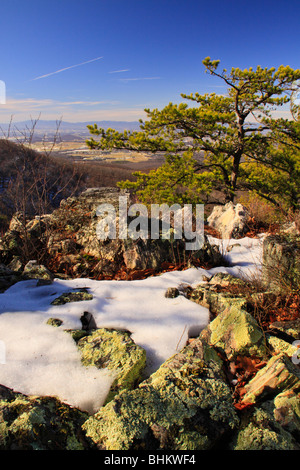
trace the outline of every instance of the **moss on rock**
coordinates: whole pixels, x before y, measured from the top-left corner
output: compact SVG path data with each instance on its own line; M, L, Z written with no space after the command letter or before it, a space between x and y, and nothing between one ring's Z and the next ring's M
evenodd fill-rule
M247 302L245 295L245 293L249 288L249 284L242 280L226 273L218 273L213 276L204 284L200 284L194 288L189 296L189 299L209 309L213 316L217 315L225 309L231 307L232 305L236 305L241 308L246 308Z

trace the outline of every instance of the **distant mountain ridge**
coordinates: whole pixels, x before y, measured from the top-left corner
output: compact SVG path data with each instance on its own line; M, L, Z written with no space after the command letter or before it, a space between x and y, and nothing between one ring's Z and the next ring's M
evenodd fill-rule
M105 120L101 121L73 122L61 121L59 128L62 130L71 130L69 129L85 130L88 125L96 123L100 127L107 128L111 127L117 129L131 129L138 130L140 125L139 121L108 121ZM58 121L52 120L38 120L35 127L36 130L56 130ZM20 129L31 128L34 121L28 120L25 121L11 122L11 128ZM2 123L0 125L2 129L9 129L9 123Z
M89 125L97 124L99 128L103 128L105 129L112 128L118 131L131 130L129 131L139 130L140 126L139 121L111 121L105 120L101 121L75 122L48 120L38 120L35 124L35 121L27 120L25 121L21 121L9 123L0 123L0 137L18 137L31 132L34 125L34 136L33 141L40 140L45 137L47 141L52 139L50 138L58 131L63 140L81 140L91 136L87 127Z

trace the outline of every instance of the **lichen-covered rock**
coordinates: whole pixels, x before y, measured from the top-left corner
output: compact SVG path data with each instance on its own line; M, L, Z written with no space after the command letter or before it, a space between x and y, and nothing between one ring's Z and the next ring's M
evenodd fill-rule
M11 225L11 229L3 236L3 241L0 245L0 259L8 264L16 256L26 257L29 250L31 258L36 258L37 254L44 253L51 266L51 270L60 276L108 278L118 276L124 271L131 272L149 269L159 273L163 263L176 263L181 264L184 260L187 265L214 267L221 263L222 258L218 246L210 244L206 236L202 248L197 251L186 250L185 241L181 239L153 239L150 232L147 240L141 237L136 240L129 237L119 236L120 213L119 208L119 198L123 197L128 210L132 202L129 192L116 188L92 188L85 191L75 198L71 198L61 201L60 207L47 216L24 223L15 217ZM113 224L116 230L114 235L103 239L99 235L99 223L107 226L106 215L101 215L101 206L108 204L113 212ZM129 226L133 219L125 212L126 221ZM150 213L147 222L150 231L151 222ZM26 242L26 251L21 251Z
M52 318L52 317L48 319L46 323L51 326L58 327L62 325L63 323L63 321L57 318Z
M282 391L290 388L297 387L300 389L300 370L293 364L288 356L283 353L272 357L271 357L265 367L258 372L255 376L245 387L246 392L242 401L245 404L253 404L261 401L267 397L276 395Z
M269 347L272 352L272 354L276 355L282 353L286 354L287 356L291 358L296 354L298 350L297 346L283 340L274 336L268 336L267 338L267 342Z
M221 313L209 324L208 328L210 332L210 342L213 346L222 350L230 361L239 356L251 356L264 357L266 354L266 345L263 331L259 326L254 317L247 312L243 307L243 300L240 304L237 302L233 303Z
M78 340L77 345L81 353L82 363L86 366L95 366L98 368L106 368L115 372L115 378L111 386L110 391L106 399L106 403L113 399L113 397L123 389L132 389L141 379L141 375L146 363L146 353L143 348L135 344L129 331L100 328L85 336Z
M231 306L236 305L240 308L246 307L247 301L245 293L251 291L251 288L248 283L243 280L226 273L217 273L209 279L205 279L207 282L195 286L188 295L189 299L209 309L213 317Z
M280 322L281 321L270 323L269 327L271 331L275 329L284 333L284 335L287 335L291 337L295 340L300 340L300 318L296 318L298 319L288 321L284 321Z
M81 427L89 415L79 410L61 402L56 397L42 397L28 396L15 392L8 388L0 385L0 450L85 450L93 448L93 444L85 435Z
M231 392L225 381L222 369L222 364L216 352L205 342L197 339L167 361L148 379L141 383L137 389L130 391L123 391L97 413L84 423L83 428L87 434L97 445L98 449L118 450L141 449L203 450L211 448L220 439L237 426L239 421L232 403Z
M180 294L180 292L178 288L174 287L169 287L166 291L165 293L165 297L168 298L175 298L179 296Z
M36 260L30 260L25 266L23 272L23 276L26 278L34 279L38 279L53 280L54 276L53 275L44 265L38 264Z
M93 295L87 292L86 290L82 289L82 290L75 292L70 292L64 293L62 294L51 302L51 305L63 305L70 302L75 302L92 300L93 299Z
M254 409L244 415L242 423L236 438L232 441L231 448L234 450L275 450L299 450L300 448L299 442L286 430L277 422L272 411L272 404L268 403L262 407L257 409Z
M184 249L184 241L178 240L173 244L168 240L152 240L150 239L144 240L140 238L137 240L127 239L123 241L122 248L124 261L127 268L131 270L137 269L141 270L150 269L158 270L163 262L168 262L170 263L175 261L174 249L183 253Z
M274 416L277 422L286 430L291 433L298 443L300 448L300 387L291 387L293 388L284 391L276 396L274 400Z
M282 234L266 237L263 242L263 248L262 279L266 286L275 292L285 292L291 289L298 289L300 284L300 237L289 237Z
M215 274L208 280L208 284L210 285L223 287L236 286L240 287L240 290L248 288L250 284L243 280L228 273L219 272Z

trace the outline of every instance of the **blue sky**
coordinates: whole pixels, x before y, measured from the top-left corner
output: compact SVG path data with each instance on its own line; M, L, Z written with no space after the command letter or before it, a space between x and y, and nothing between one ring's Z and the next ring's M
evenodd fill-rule
M263 0L259 1L229 0L91 0L87 1L77 0L5 0L0 4L0 60L0 79L6 83L6 104L0 104L0 122L7 122L13 114L14 121L34 118L47 119L61 119L75 122L80 121L121 120L132 121L145 117L144 108L161 108L170 102L182 102L181 93L219 93L226 92L222 82L205 73L202 61L207 56L221 60L220 68L275 67L283 64L300 69L300 0Z

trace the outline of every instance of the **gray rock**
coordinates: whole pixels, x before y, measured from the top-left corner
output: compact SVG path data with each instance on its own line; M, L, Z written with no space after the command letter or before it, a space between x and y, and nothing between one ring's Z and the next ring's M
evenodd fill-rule
M263 261L262 278L264 283L267 288L276 292L281 292L285 293L292 290L299 288L300 282L300 237L290 237L279 234L266 237L263 242Z
M180 293L178 289L179 288L171 287L170 288L169 287L165 293L165 297L168 298L174 298L179 296L180 294Z
M26 278L34 279L38 279L53 280L54 278L53 274L43 265L39 264L36 260L30 260L25 266L23 271L23 275Z

